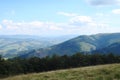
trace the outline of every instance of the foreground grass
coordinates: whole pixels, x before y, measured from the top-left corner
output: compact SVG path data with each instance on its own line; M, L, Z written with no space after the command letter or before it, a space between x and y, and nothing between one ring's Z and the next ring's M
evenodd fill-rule
M1 80L120 80L120 64L110 64L106 65L92 66L88 67L76 68L72 69L62 70L52 71L48 72L38 73L23 75L16 76L3 79L0 79Z

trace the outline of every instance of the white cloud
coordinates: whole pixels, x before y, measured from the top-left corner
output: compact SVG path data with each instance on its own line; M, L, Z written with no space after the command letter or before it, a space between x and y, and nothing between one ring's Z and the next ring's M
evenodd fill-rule
M120 32L120 28L118 27L112 27L107 24L101 22L96 20L96 19L90 16L86 16L76 15L75 14L70 16L71 13L68 13L63 16L69 16L69 18L68 22L64 23L47 22L38 21L24 22L15 22L11 20L3 20L1 25L4 26L4 32L7 34L24 34L31 35L29 34L34 35L45 35L43 36L50 35L60 35L75 34L80 34L78 35L86 34L90 34L103 33L116 32ZM103 16L103 14L99 14L102 16Z
M76 16L70 19L70 24L76 26L82 27L83 25L83 27L90 26L96 26L97 25L90 16Z
M44 24L44 23L39 21L25 22L14 22L11 20L3 20L2 23L6 28L13 29L17 29L17 28L21 29L25 29L26 28L27 29L40 28L45 25Z
M90 5L97 6L110 5L119 5L120 4L120 0L86 0Z
M39 21L25 22L15 22L11 20L4 20L3 19L2 24L4 27L4 29L7 29L5 30L14 34L16 33L21 34L33 34L38 35L42 34L40 35L45 34L49 34L50 31L50 33L53 32L51 33L55 32L59 32L63 29L60 27L59 28L59 24L51 22L43 22Z
M116 9L112 10L112 13L116 14L120 14L120 9Z
M6 20L6 19L2 21L2 25L4 26L8 29L15 29L19 28L19 25L21 24L17 23L13 23L13 21L11 20Z
M70 13L62 12L58 12L57 14L66 16L71 17L71 16L75 16L78 15L74 13Z
M70 20L72 23L77 22L85 23L88 22L86 23L92 22L92 21L91 17L87 16L76 16L70 19L72 20Z
M2 25L0 25L0 29L2 29Z

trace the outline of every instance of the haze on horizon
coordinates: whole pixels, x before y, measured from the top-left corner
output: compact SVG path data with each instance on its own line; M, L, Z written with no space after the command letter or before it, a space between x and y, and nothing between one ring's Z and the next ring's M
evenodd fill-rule
M40 35L44 36L71 35L80 35L87 34L106 33L111 33L120 32L120 21L119 23L120 17L120 0L1 0L0 3L0 35Z

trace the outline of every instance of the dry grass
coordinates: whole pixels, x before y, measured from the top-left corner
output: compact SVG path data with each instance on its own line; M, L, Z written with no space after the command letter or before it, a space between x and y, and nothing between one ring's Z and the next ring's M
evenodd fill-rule
M110 65L105 65L93 66L80 68L76 68L64 70L51 71L49 72L38 73L23 75L16 76L3 79L0 79L1 80L120 80L120 64L108 64Z

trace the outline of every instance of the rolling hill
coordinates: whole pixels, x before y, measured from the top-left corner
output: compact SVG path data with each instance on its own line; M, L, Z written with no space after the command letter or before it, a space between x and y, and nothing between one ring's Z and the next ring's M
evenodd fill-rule
M93 51L93 53L98 53L105 54L109 53L107 54L111 53L114 53L116 55L120 55L120 43L115 43L113 44L112 44L104 48L97 50Z
M16 56L21 52L33 49L36 49L49 46L53 44L46 41L42 41L33 39L26 39L28 38L24 39L17 39L13 38L15 39L11 38L0 38L0 45L1 43L0 48L0 54L4 57L9 58L7 57L11 58L9 57L15 57Z
M32 56L42 57L55 54L62 55L70 55L78 52L85 53L89 53L93 54L91 53L96 52L97 54L97 50L99 52L101 52L101 50L106 52L104 53L109 53L111 52L115 54L119 54L120 56L120 53L117 53L120 51L119 46L120 45L114 43L120 43L120 33L111 33L109 34L103 34L89 35L85 35L79 36L77 37L64 42L53 46L51 46L47 48L42 48L35 50L34 50L31 52L21 56L22 57L32 57L30 56L34 57ZM114 44L114 46L116 45L116 47L112 47ZM106 50L111 49L108 51Z
M11 77L9 77L4 79L0 79L1 80L120 80L120 64L109 64L107 65L92 66L88 67L76 68L72 69L60 70L47 72L37 73L32 74L22 75Z
M44 48L50 46L60 43L73 37L74 36L68 36L52 37L53 38L47 37L34 36L26 35L0 35L0 55L1 55L5 58L10 58L18 56L23 54L28 51L30 51L34 49Z

